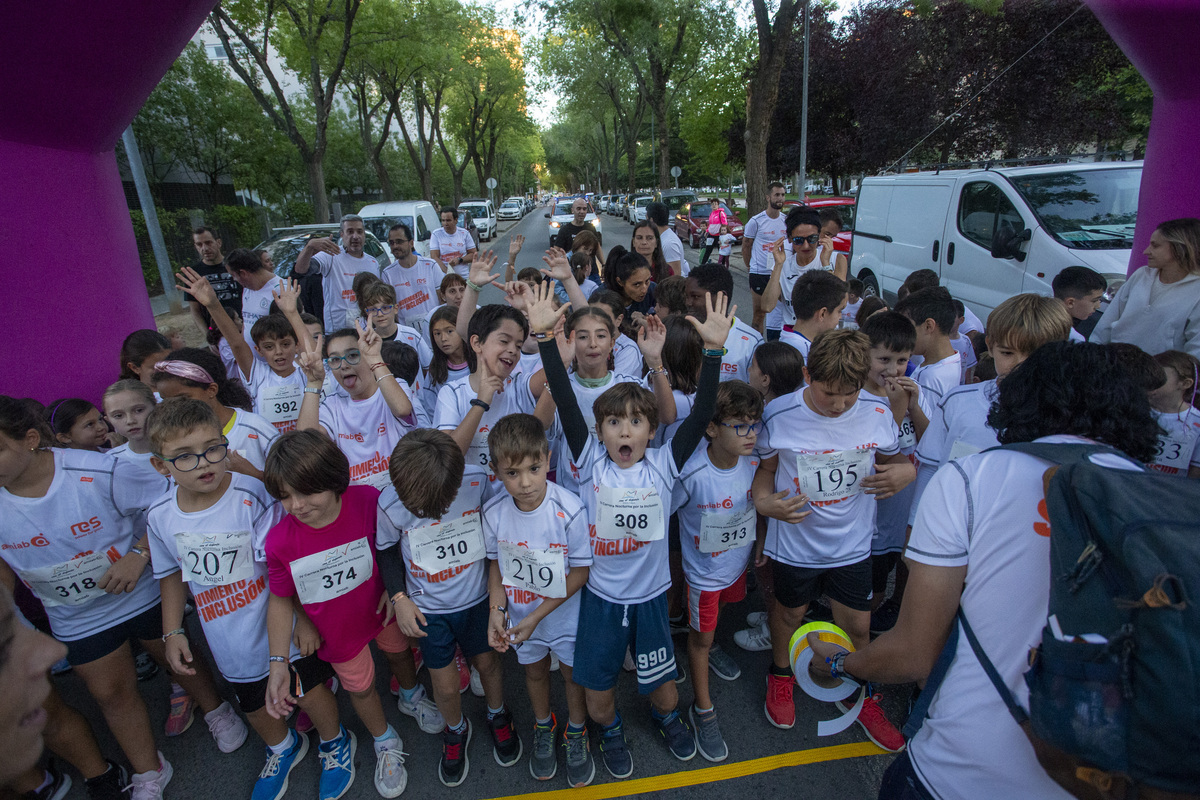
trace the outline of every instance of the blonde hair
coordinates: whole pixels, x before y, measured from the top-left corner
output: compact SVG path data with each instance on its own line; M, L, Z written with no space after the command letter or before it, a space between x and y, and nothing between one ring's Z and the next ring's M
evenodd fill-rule
M1200 219L1192 218L1181 218L1164 222L1155 229L1169 243L1175 260L1190 274L1200 274Z
M996 307L988 317L986 327L986 339L990 347L1007 347L1027 355L1049 342L1067 340L1071 329L1071 318L1062 302L1050 297L1027 293L1009 298Z
M823 332L814 338L807 360L809 382L820 382L836 387L862 389L870 370L870 339L865 333L855 330L840 329Z

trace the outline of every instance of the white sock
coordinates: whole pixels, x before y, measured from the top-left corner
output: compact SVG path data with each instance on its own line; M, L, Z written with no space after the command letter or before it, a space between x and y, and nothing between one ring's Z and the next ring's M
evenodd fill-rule
M285 738L278 745L268 745L268 747L274 754L279 755L283 754L294 745L295 740L294 735L290 729L289 729Z

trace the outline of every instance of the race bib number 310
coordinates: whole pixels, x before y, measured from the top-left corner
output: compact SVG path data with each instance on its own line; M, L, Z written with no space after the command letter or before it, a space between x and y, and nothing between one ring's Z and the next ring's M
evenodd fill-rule
M432 575L451 568L468 565L486 557L481 518L479 513L472 513L465 516L444 521L440 523L408 531L413 560L419 568Z
M801 453L797 457L798 490L812 501L823 502L838 501L862 493L861 480L869 475L875 454L874 449L861 449L818 454Z
M532 549L502 541L498 542L501 571L505 585L527 590L547 598L562 598L566 596L565 579L565 559L563 551L552 549Z
M646 542L662 539L666 535L661 498L654 487L636 488L620 488L603 486L598 492L596 536L609 540L618 540L628 538Z
M373 574L374 561L369 542L365 537L353 542L309 555L291 562L289 566L300 599L303 604L310 604L324 602L343 596L368 580Z
M232 584L253 577L254 564L251 552L251 532L247 530L228 533L203 533L181 532L175 534L176 544L181 561L181 568L184 579L191 583L211 586Z

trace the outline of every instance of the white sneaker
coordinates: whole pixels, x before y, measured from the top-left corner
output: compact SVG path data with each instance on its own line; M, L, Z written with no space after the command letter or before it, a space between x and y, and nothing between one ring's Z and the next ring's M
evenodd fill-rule
M560 662L557 656L553 652L550 653L551 661L550 671L555 672L560 671Z
M479 673L473 665L470 669L470 680L469 684L472 694L477 697L484 697L484 691Z
M756 627L764 627L767 625L768 615L767 611L760 611L756 612L752 612L746 616L746 625L751 628Z
M402 741L397 738L383 743L382 748L377 743L376 748L377 763L374 778L375 787L381 796L387 798L394 798L400 796L406 788L408 774L403 762L405 754L402 749Z
M218 747L223 753L232 753L242 746L248 737L248 729L230 703L226 701L214 711L205 715L205 720Z
M737 631L734 635L734 641L742 649L753 652L760 652L772 649L772 639L768 629L759 627L753 627Z
M427 695L423 686L418 684L412 704L406 702L402 694L398 699L397 704L400 712L414 718L417 722L419 729L428 734L440 734L446 726L443 716L437 708L435 703Z
M158 751L159 767L157 771L135 774L131 778L131 786L126 788L132 789L130 800L162 800L165 789L173 775L173 769L170 763Z

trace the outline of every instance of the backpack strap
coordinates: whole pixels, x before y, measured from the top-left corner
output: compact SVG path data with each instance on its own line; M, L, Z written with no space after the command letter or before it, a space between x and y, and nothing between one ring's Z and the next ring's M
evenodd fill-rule
M1101 444L1030 442L1024 442L1005 445L988 450L1004 450L1021 452L1057 464L1065 466L1087 460L1093 455L1102 454L1114 454L1128 458L1114 448Z
M1018 725L1024 725L1029 719L1028 713L1022 708L999 674L992 662L988 657L979 642L960 607L957 614L957 618L977 659L1008 709L1010 713Z

